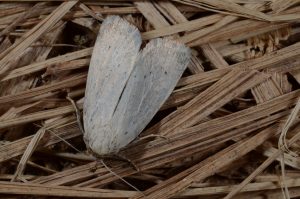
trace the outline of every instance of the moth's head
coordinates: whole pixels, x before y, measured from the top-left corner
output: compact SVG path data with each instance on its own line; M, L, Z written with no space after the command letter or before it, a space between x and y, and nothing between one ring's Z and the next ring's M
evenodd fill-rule
M112 136L112 131L110 126L106 125L104 127L100 127L92 129L90 129L92 132L88 132L89 129L87 129L86 128L86 132L84 135L84 140L88 149L89 150L96 154L100 156L105 156L105 155L117 153L120 149L121 148L118 143L117 141L117 137L113 135Z

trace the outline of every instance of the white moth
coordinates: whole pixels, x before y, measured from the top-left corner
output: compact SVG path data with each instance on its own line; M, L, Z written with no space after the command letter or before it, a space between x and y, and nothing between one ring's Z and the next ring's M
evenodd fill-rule
M83 117L85 130L84 139L88 147L94 152L99 155L103 155L116 154L119 150L127 145L136 138L151 120L162 105L171 93L189 62L190 56L190 50L182 44L169 39L152 39L140 53L141 39L140 32L126 21L117 16L110 16L105 19L101 26L94 48L89 68L85 96Z

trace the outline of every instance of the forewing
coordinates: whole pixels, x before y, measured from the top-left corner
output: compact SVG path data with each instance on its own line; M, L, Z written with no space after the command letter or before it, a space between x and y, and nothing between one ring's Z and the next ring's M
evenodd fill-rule
M141 37L137 28L131 25L126 21L117 16L112 16L105 19L101 26L93 51L89 68L84 103L84 111L83 115L85 131L84 139L88 146L95 152L99 154L111 153L111 141L115 135L112 131L111 127L113 115L127 81L132 71L141 43Z
M124 147L134 139L135 139L151 120L169 96L175 87L178 81L188 64L190 59L190 50L182 44L179 43L173 40L165 39L155 39L150 41L139 55L133 71L128 81L113 118L113 126L117 135L116 139L119 147Z

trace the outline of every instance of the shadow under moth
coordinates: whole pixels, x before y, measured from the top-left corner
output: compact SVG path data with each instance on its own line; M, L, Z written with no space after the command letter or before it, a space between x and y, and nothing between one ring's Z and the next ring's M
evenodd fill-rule
M148 124L169 96L175 87L179 79L189 63L191 53L189 49L177 41L165 38L160 38L149 41L145 47L140 51L142 40L139 30L125 20L117 16L109 16L102 23L93 51L89 68L85 94L83 113L84 129L85 127L84 139L87 145L92 151L98 155L105 155L114 154L134 140Z

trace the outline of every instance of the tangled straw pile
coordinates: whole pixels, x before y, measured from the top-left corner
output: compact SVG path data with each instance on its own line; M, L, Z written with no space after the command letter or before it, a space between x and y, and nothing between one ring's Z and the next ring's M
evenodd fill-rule
M295 155L300 148L300 124L297 110L290 115L300 96L300 10L299 1L287 0L260 1L230 0L110 1L91 1L42 1L26 1L4 2L0 4L0 191L2 198L18 198L29 195L39 198L49 196L61 197L108 198L195 198L203 199L232 198L282 198L282 186L288 188L290 198L300 197L300 159ZM93 47L101 23L107 15L119 15L140 29L144 45L152 38L171 36L192 48L192 59L187 69L169 98L139 138L121 151L120 155L131 161L137 168L125 161L108 159L104 160L108 167L98 162L87 150L79 127L75 110L69 99L74 100L80 110L82 107L88 68ZM280 160L283 161L285 179L281 178ZM279 139L290 150L283 150L278 143Z

